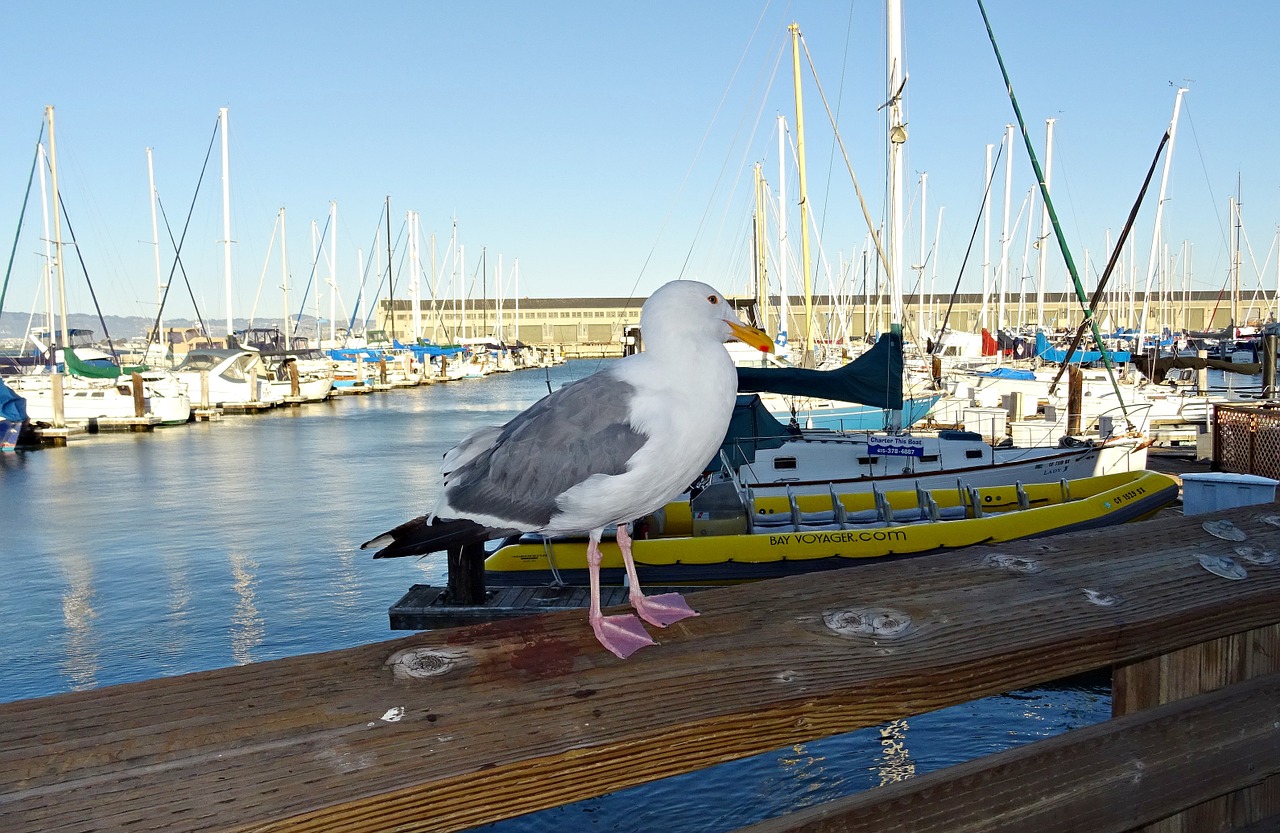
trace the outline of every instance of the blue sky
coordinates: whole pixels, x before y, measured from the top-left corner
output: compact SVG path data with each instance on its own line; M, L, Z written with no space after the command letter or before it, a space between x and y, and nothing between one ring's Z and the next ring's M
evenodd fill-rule
M759 160L774 188L778 166L775 115L794 120L787 23L798 22L874 216L883 215L884 10L882 2L392 3L370 8L348 3L62 3L55 12L26 3L9 10L0 38L7 82L0 89L0 238L12 241L45 104L56 105L60 184L96 292L107 313L154 315L155 297L145 147L154 148L157 188L176 235L186 214L220 107L229 107L235 314L268 318L280 316L278 245L266 261L277 210L287 208L291 284L306 282L312 219L323 225L332 199L338 201L338 284L342 310L351 311L358 285L356 248L368 258L387 196L397 237L408 209L420 212L425 261L432 233L443 262L455 217L471 274L485 249L491 276L501 254L508 279L518 257L522 296L642 295L674 276L701 278L730 292L746 287L752 165ZM1244 284L1275 286L1280 187L1272 140L1280 131L1273 101L1280 69L1268 40L1280 26L1280 7L1267 3L989 1L986 5L1038 152L1044 153L1044 119L1056 118L1053 195L1077 261L1100 271L1107 231L1117 235L1171 115L1176 83L1187 85L1163 222L1171 249L1194 243L1194 288L1220 289L1228 263L1228 201L1240 179L1246 237ZM939 207L943 207L937 286L953 285L981 201L984 145L999 142L1012 114L975 2L905 0L910 262L919 259L918 173L928 171L925 236L931 247ZM866 229L808 67L804 91L810 201L832 266L863 246ZM215 145L182 257L204 316L224 318L219 154ZM33 194L5 311L29 311L39 275L39 201ZM1134 233L1139 271L1145 272L1159 175ZM1034 179L1020 145L1013 156L1013 211L1016 215ZM92 308L73 256L67 256L71 311ZM165 316L188 317L194 311L183 287L174 286ZM1004 177L993 186L993 251L998 252ZM976 291L980 252L973 253L962 287ZM1050 288L1062 288L1064 271L1056 254L1048 271ZM1020 260L1025 233L1018 232L1011 247ZM173 250L161 245L166 276Z

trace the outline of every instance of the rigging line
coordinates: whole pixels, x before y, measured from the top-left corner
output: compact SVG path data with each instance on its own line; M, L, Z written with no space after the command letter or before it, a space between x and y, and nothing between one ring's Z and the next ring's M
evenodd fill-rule
M174 271L180 270L197 318L201 336L208 337L209 332L203 319L184 265L181 260L180 253L187 231L185 225L181 240L174 241L172 231L162 202L157 194L157 204L168 235L171 243L175 249L175 259L166 284L164 296L161 301L161 309L164 306L172 281ZM159 329L159 312L156 323L153 327L158 347L160 338ZM167 344L164 349L168 349Z
M300 325L311 286L317 270L319 259L323 252L323 248L332 215L326 216L326 221L317 244L317 248L313 255L313 259L308 277L308 280L301 299L297 321ZM319 327L317 321L317 333Z
M624 311L630 309L630 302L634 301L639 284L655 254L662 237L670 221L676 206L689 182L695 167L710 137L712 129L717 121L735 81L744 64L750 47L760 30L768 5L767 4L758 17L754 28L715 109L674 197L669 205L650 250L628 293L628 305L624 306ZM686 254L685 264L681 268L681 277L687 267L690 254Z
M817 75L816 67L809 52L805 39L802 34L799 41L803 47L819 94L832 125L834 134L853 184L856 194L873 241L881 262L884 266L887 276L892 274L887 256L866 202L853 170L849 156L840 134L833 114Z
M709 216L711 212L712 203L709 199L700 218L698 226L691 241L679 273L679 276L683 277L687 270L691 261L695 247ZM725 170L728 168L729 158L727 155L721 166L715 182L712 188L712 194L719 190L721 184L725 179ZM751 135L754 136L761 120L766 103L763 96L755 116L755 121L752 127ZM766 86L766 89L771 88L784 52L780 50L774 64L773 70L769 77L769 82ZM738 166L739 173L744 169L746 157L749 152L749 147L744 145L742 158ZM743 134L740 125L739 129L730 147L736 146L738 138ZM718 107L716 115L712 118L712 125L718 117L720 107ZM700 147L697 155L701 154L702 147ZM723 104L723 97L721 101L721 107ZM739 66L741 66L741 60Z
M972 252L977 233L982 221L983 213L986 206L1000 157L1004 151L1002 142L996 153L977 214L971 236L959 269L957 273L957 278L935 340L931 354L937 354L941 347L942 337L946 330L950 315L953 309L963 275L965 267Z
M1129 417L1114 369L1092 310L1086 304L1087 297L1045 182L1045 178L1032 144L1005 65L995 40L993 31L982 0L976 0L978 5L1016 117L1020 127L1025 146L1041 191L1043 200L1079 301L1084 310L1085 322L1090 325L1110 382L1119 402L1122 415L1132 429L1133 424Z
M60 192L58 193L58 202L71 239L71 244L74 248L83 273L100 323L103 329L103 333L112 356L118 364L120 359L110 335L94 289L81 251L78 244L65 203ZM63 348L70 349L69 342Z
M44 124L42 120L38 137L22 205L19 215L19 219L5 274L3 283L0 287L0 315L3 315L4 303L20 238L27 205L29 200L32 185L39 158L44 129Z
M1067 350L1060 368L1048 389L1050 396L1055 393L1057 385L1066 369L1072 355L1078 347L1094 311L1099 306L1105 295L1105 288L1118 261L1128 236L1136 220L1137 215L1148 189L1161 156L1168 144L1170 137L1169 131L1165 130L1140 190L1106 266L1095 289L1085 321L1081 323ZM1105 348L1100 348L1105 356Z
M840 83L837 93L836 116L837 120L842 106L844 85L847 75L849 58L848 58L852 35L853 3L850 2L848 18L846 26L846 38L842 58L842 70L840 76ZM825 226L830 204L830 195L833 179L832 174L835 158L835 147L832 146L829 153L826 188L824 193L822 218L819 227L820 236L825 230Z
M195 204L207 169L218 134L219 123L215 120L215 125L188 212L184 225L181 238L175 246L175 261L171 268L152 330L160 347L160 336L159 327L162 314L174 273L179 266L181 246L185 239L194 211ZM183 274L201 329L201 334L207 336L208 334L185 272L183 267ZM172 245L173 243L172 232L165 215L166 229ZM155 197L163 215L164 210L157 192ZM150 337L148 337L148 347L150 344Z

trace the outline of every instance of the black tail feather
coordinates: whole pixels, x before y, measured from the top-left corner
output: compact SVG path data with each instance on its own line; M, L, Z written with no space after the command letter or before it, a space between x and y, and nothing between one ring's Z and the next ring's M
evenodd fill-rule
M381 547L372 557L383 558L422 555L461 547L471 543L478 543L512 534L512 530L490 528L469 520L461 519L456 520L430 519L424 515L406 522L363 544L362 549Z

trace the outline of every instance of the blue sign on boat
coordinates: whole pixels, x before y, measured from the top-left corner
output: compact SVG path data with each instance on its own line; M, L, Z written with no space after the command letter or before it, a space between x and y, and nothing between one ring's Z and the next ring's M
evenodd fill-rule
M869 439L868 444L869 455L922 457L924 453L924 442L923 438L904 436L892 436Z

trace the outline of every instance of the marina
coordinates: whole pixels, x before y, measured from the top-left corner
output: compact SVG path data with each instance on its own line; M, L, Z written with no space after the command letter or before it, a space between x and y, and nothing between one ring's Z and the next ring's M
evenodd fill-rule
M233 59L212 88L102 83L86 67L143 73L109 33L136 13L114 9L76 50L76 20L58 38L82 78L60 83L58 61L16 86L71 100L4 156L30 158L19 213L0 295L0 810L3 833L158 831L172 833L529 833L589 829L636 833L1280 832L1280 227L1269 251L1267 165L1226 187L1196 107L1233 130L1230 159L1270 132L1215 79L1192 85L1212 25L1147 52L1134 13L1117 9L1103 31L1074 9L1027 17L1018 5L932 10L907 32L902 0L846 10L806 2L753 16L713 6L684 9L681 31L647 28L653 9L612 16L610 32L580 14L572 46L526 10L435 9L433 23L484 36L485 53L401 40L427 20L408 6L379 35L376 61L303 25L313 55L331 55L332 102L291 42L259 48L285 22L267 11L248 33L243 14L193 28L228 43ZM1046 40L1128 55L1104 82L1090 63L1058 64ZM118 143L144 135L151 239L143 241L140 173L122 162ZM410 52L428 107L383 98ZM361 46L365 21L319 9L322 25ZM661 41L682 60L676 73L627 49ZM1171 78L1172 117L1132 66ZM284 68L264 98L259 52ZM1196 154L1208 193L1187 187ZM162 92L167 106L145 116L139 104ZM715 99L704 65L728 76ZM197 112L218 117L204 146Z

